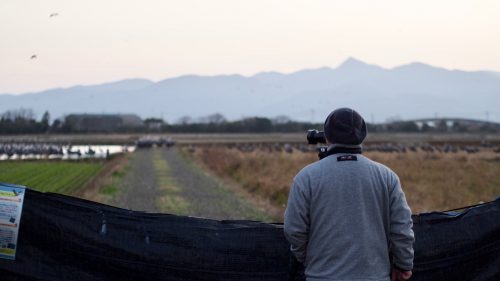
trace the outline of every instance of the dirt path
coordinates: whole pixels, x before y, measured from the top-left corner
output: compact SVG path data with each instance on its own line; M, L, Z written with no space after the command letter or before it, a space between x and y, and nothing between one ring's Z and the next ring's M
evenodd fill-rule
M192 163L185 159L177 148L166 149L161 147L151 149L138 149L131 158L127 172L119 184L120 192L112 204L121 207L136 210L154 212L161 212L209 218L218 219L249 219L271 221L270 217L255 208L241 196L236 194L217 179L208 175Z
M156 176L152 160L153 150L145 149L140 149L135 152L130 161L126 172L124 176L120 181L118 187L120 191L117 198L112 203L113 205L132 210L154 212L158 212L159 210L156 206L156 198L160 196L161 194L160 190L158 190L156 182Z

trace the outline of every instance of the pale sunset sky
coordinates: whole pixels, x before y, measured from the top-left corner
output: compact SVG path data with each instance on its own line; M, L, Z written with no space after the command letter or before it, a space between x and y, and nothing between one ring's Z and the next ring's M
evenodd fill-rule
M129 78L146 78L154 81L186 74L212 75L225 74L240 74L248 76L263 71L275 71L288 73L307 68L335 67L349 57L388 68L416 61L450 69L500 71L500 0L430 0L408 1L401 0L361 1L311 0L307 1L277 0L182 0L175 1L155 0L80 0L1 0L0 8L0 93L18 94L54 88L103 83Z

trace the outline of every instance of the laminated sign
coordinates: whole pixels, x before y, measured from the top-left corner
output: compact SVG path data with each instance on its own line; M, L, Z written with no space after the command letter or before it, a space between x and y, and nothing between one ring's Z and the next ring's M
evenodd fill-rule
M19 229L25 192L25 188L18 186L0 183L0 258L14 260L16 252Z

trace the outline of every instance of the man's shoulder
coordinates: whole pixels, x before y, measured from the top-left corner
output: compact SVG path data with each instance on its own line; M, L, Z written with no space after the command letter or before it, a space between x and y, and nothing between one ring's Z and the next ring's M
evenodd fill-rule
M320 161L316 161L316 162L311 163L302 168L297 174L297 176L304 176L312 174L310 173L315 173L321 169Z
M338 162L337 157L330 156L318 161L309 164L303 168L297 173L296 178L298 177L302 178L312 176L312 175L316 176L320 174L326 170L330 170L335 163ZM395 172L389 167L379 162L360 154L355 157L357 157L357 161L373 168L383 173L393 174L391 175L397 176Z
M322 172L325 168L325 166L322 159L309 164L302 168L296 175L294 179L294 181L305 182L309 182L309 184L311 180L316 178L324 172Z

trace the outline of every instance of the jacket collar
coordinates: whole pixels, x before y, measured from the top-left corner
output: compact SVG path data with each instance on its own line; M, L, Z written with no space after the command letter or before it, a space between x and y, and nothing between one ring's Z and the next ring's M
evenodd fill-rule
M326 154L326 156L329 156L335 154L343 153L354 154L361 154L362 152L362 146L360 145L355 145L337 144L333 144L328 147Z

